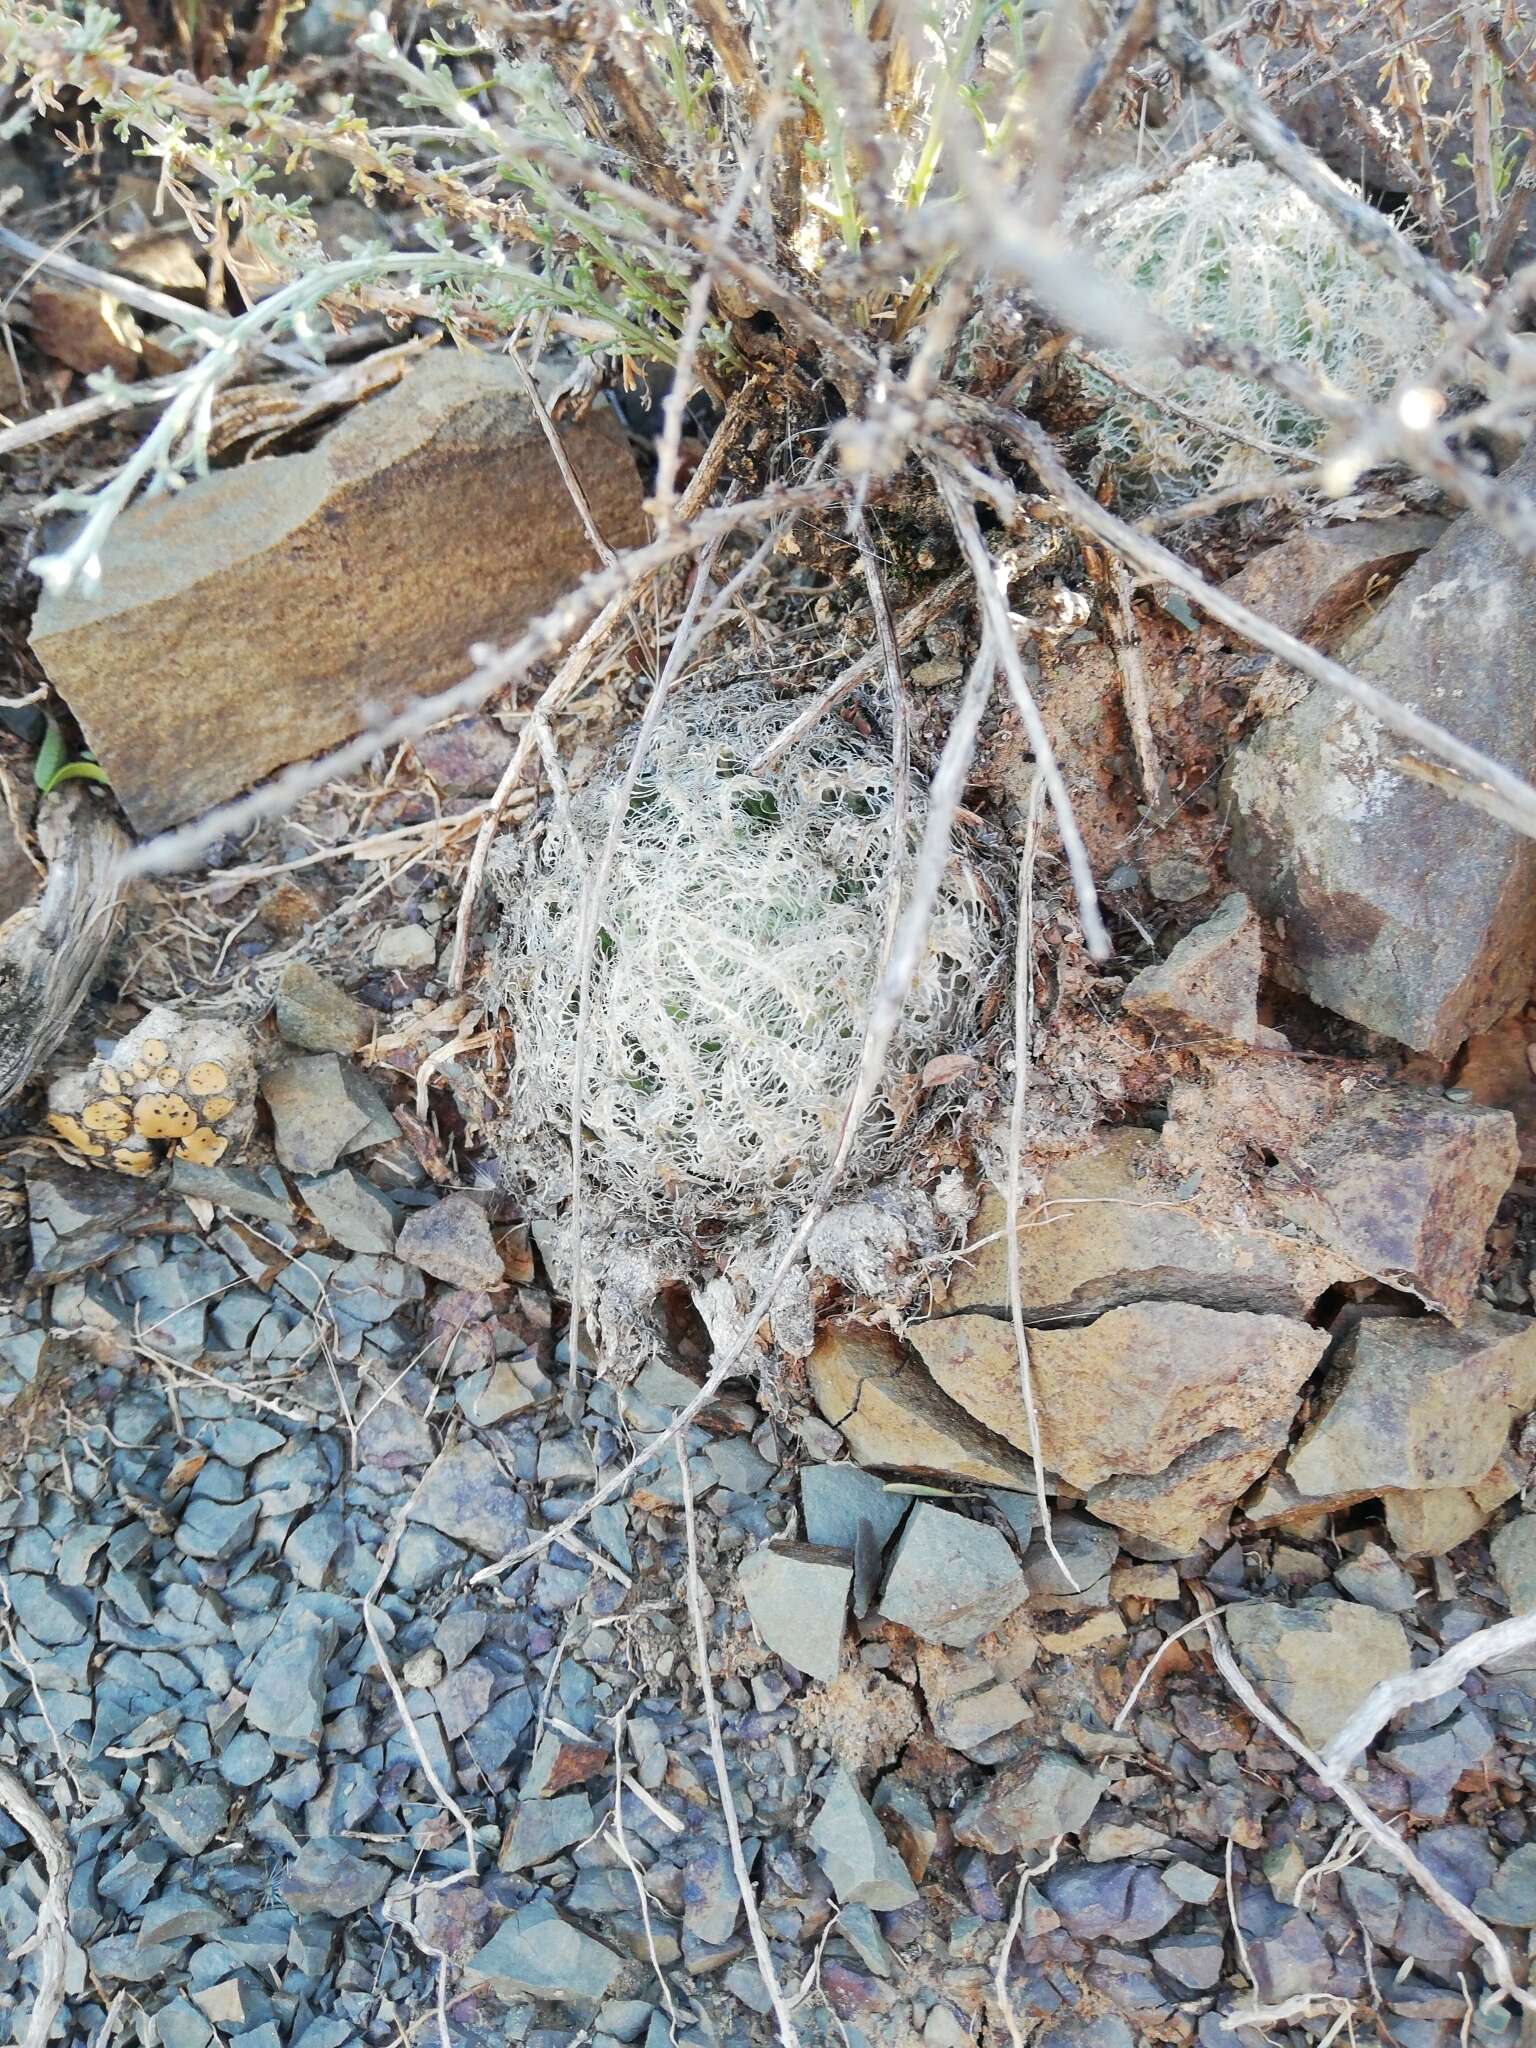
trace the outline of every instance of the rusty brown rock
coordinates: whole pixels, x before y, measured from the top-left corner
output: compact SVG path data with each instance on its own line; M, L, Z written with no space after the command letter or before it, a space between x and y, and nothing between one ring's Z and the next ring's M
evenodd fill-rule
M110 369L123 382L139 377L144 366L144 334L130 309L101 291L56 278L39 277L32 285L30 316L33 342L42 353L83 374Z
M1506 1110L1514 1117L1522 1173L1536 1172L1536 1071L1533 1067L1533 1055L1536 1051L1536 1027L1523 1014L1508 1018L1467 1043L1455 1072L1455 1081L1483 1106Z
M871 1468L923 1472L1014 1490L1033 1490L1030 1464L986 1430L936 1386L889 1333L853 1324L833 1324L822 1329L808 1363L811 1392L822 1415L842 1432L857 1463Z
M1536 928L1536 846L1514 830L1400 767L1404 743L1368 714L1318 685L1298 705L1266 720L1233 759L1229 785L1236 819L1229 868L1266 920L1283 928L1275 968L1314 1001L1374 1031L1442 1058L1526 999ZM1341 660L1398 702L1433 719L1528 779L1536 769L1536 573L1491 529L1469 513L1458 519L1339 650ZM1536 451L1526 451L1501 481L1527 495L1536 479Z
M396 386L351 411L312 449L223 470L123 514L104 548L100 588L42 600L32 645L80 724L136 829L145 834L195 815L285 765L345 740L376 716L466 674L472 643L507 639L597 564L570 498L510 362L443 349L423 358ZM564 436L599 529L614 547L644 539L640 484L619 429L596 414Z
M1036 1328L1028 1334L1033 1387L1046 1466L1075 1488L1088 1489L1129 1477L1159 1475L1196 1446L1230 1431L1247 1438L1293 1416L1299 1391L1327 1346L1327 1335L1289 1317L1222 1312L1186 1303L1141 1302L1107 1312L1079 1329ZM912 1337L939 1386L987 1428L1024 1449L1029 1441L1012 1328L997 1317L961 1313L914 1327ZM1232 1504L1254 1475L1250 1470L1216 1506Z
M1218 1523L1224 1520L1249 1487L1262 1476L1285 1447L1296 1403L1292 1401L1287 1411L1242 1430L1226 1429L1192 1447L1154 1476L1121 1476L1089 1491L1085 1504L1095 1515L1147 1543L1155 1543L1171 1554L1185 1555Z
M1278 1210L1331 1246L1366 1274L1416 1296L1458 1324L1470 1306L1488 1230L1518 1168L1514 1119L1507 1113L1417 1090L1385 1089L1356 1095L1321 1131L1278 1163L1268 1175L1267 1189Z
M1263 963L1259 925L1245 896L1233 892L1211 916L1180 940L1164 960L1140 972L1125 990L1123 1008L1158 1031L1182 1038L1252 1045L1258 1033L1258 987Z
M1326 1287L1355 1272L1345 1259L1323 1250L1276 1215L1273 1228L1255 1228L1250 1220L1212 1221L1179 1199L1156 1133L1135 1127L1103 1132L1077 1152L1045 1169L1040 1194L1025 1203L1019 1235L1022 1303L1027 1316L1086 1314L1140 1300L1185 1300L1213 1308L1305 1315ZM970 1233L973 1246L937 1299L942 1308L1005 1308L1009 1300L1004 1202L989 1190Z
M1223 587L1226 593L1291 634L1318 644L1332 643L1366 602L1379 602L1396 579L1444 535L1447 522L1424 515L1403 515L1386 520L1362 521L1300 531L1257 555Z
M1287 1476L1303 1496L1359 1499L1385 1488L1408 1491L1477 1487L1485 1480L1504 1450L1512 1422L1536 1406L1536 1319L1494 1310L1477 1303L1460 1329L1440 1318L1363 1317L1342 1338L1320 1393L1318 1412L1288 1461Z

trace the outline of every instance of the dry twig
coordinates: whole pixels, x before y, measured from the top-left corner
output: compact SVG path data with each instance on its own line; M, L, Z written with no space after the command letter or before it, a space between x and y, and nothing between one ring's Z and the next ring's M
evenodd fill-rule
M21 2039L21 2048L45 2048L64 2001L69 1888L71 1877L71 1859L66 1841L13 1771L0 1764L0 1807L31 1841L41 1857L47 1880L32 1942L39 1958L37 1993Z

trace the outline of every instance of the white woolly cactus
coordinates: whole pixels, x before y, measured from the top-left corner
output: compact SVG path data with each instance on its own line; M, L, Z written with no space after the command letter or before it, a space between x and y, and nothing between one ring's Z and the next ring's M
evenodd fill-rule
M893 879L907 880L922 814L918 806L892 862L894 782L889 754L835 718L825 720L766 773L749 767L796 711L751 682L712 692L682 689L662 717L631 799L595 932L582 1080L583 1184L608 1209L682 1227L744 1222L782 1201L803 1200L831 1158L859 1060L864 1014L880 967ZM558 818L533 837L507 836L492 859L503 911L492 986L510 1016L515 1061L503 1137L510 1164L551 1204L568 1196L583 875ZM908 1075L934 1054L972 1044L1000 953L989 900L972 869L958 859L951 867L888 1070ZM598 866L629 758L624 744L572 800L572 820L590 871ZM870 1109L851 1166L855 1185L888 1167L897 1148L897 1114L889 1094Z
M1416 294L1356 252L1325 213L1286 179L1257 163L1203 161L1189 167L1161 191L1117 202L1116 187L1134 182L1121 172L1081 195L1096 256L1105 269L1144 293L1157 313L1182 332L1205 327L1297 365L1351 397L1379 401L1428 362L1441 336L1440 322ZM1151 350L1135 356L1105 350L1079 371L1086 390L1107 407L1087 435L1115 472L1150 495L1173 503L1206 488L1288 473L1288 458L1317 447L1326 423L1258 384L1205 367L1188 368Z

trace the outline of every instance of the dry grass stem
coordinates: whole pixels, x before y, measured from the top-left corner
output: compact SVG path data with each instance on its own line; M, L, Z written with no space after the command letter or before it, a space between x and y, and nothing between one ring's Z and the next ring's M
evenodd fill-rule
M734 1872L759 1972L772 2006L782 2048L799 2048L799 2043L778 1978L757 1905L756 1895L744 1851L730 1780L719 1711L710 1666L709 1642L703 1607L704 1595L699 1566L696 1514L685 1441L678 1439L673 1446L680 1477L687 1559L686 1591L694 1638L695 1658L713 1765Z

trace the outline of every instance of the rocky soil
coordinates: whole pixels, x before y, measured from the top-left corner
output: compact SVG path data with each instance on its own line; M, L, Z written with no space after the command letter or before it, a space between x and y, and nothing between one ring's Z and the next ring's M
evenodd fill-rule
M453 960L468 855L517 745L519 706L462 715L134 893L80 1015L16 1031L38 1078L0 1137L0 2034L19 2043L59 1974L68 2048L763 2047L1110 2048L1371 2040L1402 2048L1509 2048L1529 2032L1536 1901L1536 1011L1531 848L1488 809L1450 802L1380 726L1206 623L1161 585L1128 598L1169 800L1139 785L1097 569L1064 533L1018 601L1041 617L1041 689L1117 947L1092 962L1052 847L1039 862L1022 1154L1008 1132L1017 1057L1001 999L976 1041L900 1078L899 1111L922 1134L899 1178L828 1216L743 1372L686 1419L763 1248L628 1242L629 1268L594 1272L575 1366L558 1231L497 1162L507 1033ZM178 824L458 674L471 642L508 640L598 558L511 366L380 328L312 392L260 383L220 394L210 474L118 521L98 594L5 604L8 691L41 690L138 834ZM1242 513L1202 557L1230 592L1529 773L1536 584L1505 546L1425 485L1365 486L1334 518ZM878 653L845 542L808 519L733 651L806 692ZM971 609L937 604L926 540L898 596L916 768L931 774L978 640ZM36 705L0 715L0 919L28 920L54 821L106 794L25 794L48 727ZM56 396L89 371L156 369L153 335L42 278L26 310ZM1028 843L1034 760L1005 708L989 722L965 806L1000 874ZM606 546L643 534L642 484L615 406L559 430ZM608 648L558 735L572 784L644 704L650 645L640 627ZM1396 1682L1380 1728L1338 1764L1350 1719ZM644 624L659 646L682 611L680 580ZM2 995L21 928L0 921ZM110 470L107 438L69 459Z
M539 2044L768 2041L776 2032L730 1853L686 1595L690 1521L732 1805L775 1973L804 2041L969 2043L1037 2024L1050 2048L1260 2038L1243 2020L1278 2006L1318 2037L1342 2014L1406 2048L1509 2037L1510 2009L1483 2007L1475 1941L1355 1828L1325 1785L1227 1690L1187 1623L1214 1596L1243 1671L1308 1744L1323 1748L1373 1686L1536 1604L1536 1518L1517 1511L1527 1452L1510 1426L1536 1405L1536 1323L1475 1297L1481 1240L1515 1167L1512 1117L1442 1093L1375 1090L1322 1126L1305 1160L1238 1229L1155 1193L1164 1147L1150 1130L1108 1132L1051 1169L1022 1270L1055 1508L1051 1554L1031 1494L995 1208L910 1340L834 1323L809 1362L816 1411L731 1388L663 1455L577 1533L514 1561L675 1418L708 1363L700 1332L624 1386L569 1381L568 1350L521 1217L493 1192L450 1189L385 1069L357 1064L348 999L313 972L290 977L264 1093L274 1136L269 1165L174 1164L162 1188L50 1158L26 1169L30 1280L0 1335L13 1478L0 1509L0 1704L11 1763L68 1830L67 2039L328 2048L418 2034ZM1399 1715L1359 1781L1444 1885L1522 1951L1536 1916L1536 1646ZM36 1981L47 1872L24 1828L1 1819L4 1997L19 2022ZM1393 1286L1316 1325L1315 1303L1366 1269ZM1232 1541L1218 1532L1240 1490L1265 1474ZM1492 1546L1468 1540L1504 1500Z

